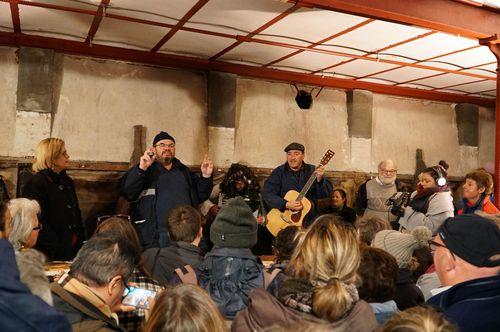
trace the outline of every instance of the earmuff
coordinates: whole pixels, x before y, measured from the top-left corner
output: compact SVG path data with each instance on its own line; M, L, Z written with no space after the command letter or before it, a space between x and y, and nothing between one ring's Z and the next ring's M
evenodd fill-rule
M432 167L436 172L438 176L436 180L437 185L441 187L445 185L446 185L447 181L445 177L443 175L443 168L441 165L437 165L437 166Z

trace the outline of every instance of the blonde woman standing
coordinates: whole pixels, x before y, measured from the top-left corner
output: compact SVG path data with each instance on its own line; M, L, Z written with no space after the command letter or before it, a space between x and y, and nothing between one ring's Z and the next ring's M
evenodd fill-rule
M63 140L58 138L46 138L39 143L36 149L35 160L32 168L35 174L26 184L22 191L22 196L37 200L41 208L40 221L42 225L35 248L46 254L50 260L70 260L74 258L83 241L83 229L81 215L73 181L66 173L66 168L68 167L69 157Z

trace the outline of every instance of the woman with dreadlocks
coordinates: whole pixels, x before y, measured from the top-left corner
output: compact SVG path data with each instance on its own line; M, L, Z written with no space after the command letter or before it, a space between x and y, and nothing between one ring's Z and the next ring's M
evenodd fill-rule
M258 234L258 242L252 250L256 255L272 254L272 245L273 237L266 228L262 224L265 218L265 212L260 197L260 185L257 178L252 170L248 167L238 163L234 163L230 167L219 186L220 190L217 207L214 207L215 213L210 214L203 229L203 235L209 240L210 227L217 213L219 208L223 206L227 200L239 196L243 197L256 216L259 225ZM208 251L214 245L208 242Z

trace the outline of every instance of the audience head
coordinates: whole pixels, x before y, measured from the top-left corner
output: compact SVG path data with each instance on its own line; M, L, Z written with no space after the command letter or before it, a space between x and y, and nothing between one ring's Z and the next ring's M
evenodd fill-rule
M40 207L37 201L24 198L17 198L9 201L7 205L11 219L9 240L12 244L15 250L18 250L22 248L31 248L36 244L39 233L42 227L38 219L38 215L40 212Z
M220 184L220 190L225 196L229 198L237 196L249 195L251 199L259 200L260 185L259 182L251 168L245 165L238 163L233 163L230 167L228 171Z
M485 171L480 170L476 170L469 173L465 175L465 182L462 187L463 189L463 197L470 201L475 202L483 195L487 195L491 193L493 185L493 180L491 175Z
M242 197L239 196L234 198L229 199L225 205L221 208L210 229L210 239L216 247L223 248L251 248L257 243L257 221L250 208Z
M180 241L184 242L191 243L197 240L198 243L201 238L202 233L201 226L201 215L196 209L188 205L184 205L172 209L167 219L167 226L170 238L176 242Z
M11 217L7 207L6 203L2 201L0 201L0 239L9 237L10 233Z
M67 168L67 164L69 160L69 156L66 150L65 143L62 139L56 138L46 138L39 142L35 152L35 160L32 166L33 171L38 172L45 169L51 169L55 171L55 172L59 172Z
M298 234L300 231L299 227L295 226L289 226L279 231L274 241L274 253L276 257L276 262L279 263L289 261L297 245L298 241Z
M382 183L387 185L392 184L395 182L397 174L397 164L392 160L388 159L388 160L381 161L378 166L378 177L379 179Z
M384 250L367 246L361 246L361 262L358 270L358 274L361 280L361 285L358 289L360 298L368 302L375 303L383 303L394 299L396 291L396 281L398 273L398 266L395 258Z
M120 304L126 283L131 276L138 263L136 248L127 240L110 232L104 232L92 236L82 247L79 251L70 269L69 275L89 287L97 294L101 297L106 304L113 308Z
M419 186L424 189L428 189L438 187L444 187L447 182L447 170L449 166L444 160L440 160L438 165L426 168L419 176Z
M146 332L162 331L163 332L186 331L200 332L227 331L224 319L216 306L208 294L204 290L197 286L188 284L180 284L180 285L164 291L159 295L152 310L151 315L144 330Z
M429 307L413 307L403 311L394 313L385 323L380 330L382 332L458 332L458 329L451 323L440 313L433 308Z
M451 286L463 282L475 279L498 275L500 272L500 231L498 225L494 222L488 219L475 214L465 214L452 218L448 218L440 228L433 242L431 247L434 254L434 262L436 267L436 271L443 286Z
M332 198L332 206L336 208L341 209L347 202L347 196L346 192L342 189L335 189L332 193L331 200Z
M359 248L354 228L338 217L331 215L322 215L307 230L297 247L288 265L286 273L293 278L309 280L314 286L312 301L312 311L317 317L331 321L336 321L352 308L359 298L354 283L360 260Z
M428 241L432 239L432 232L426 227L422 226L418 226L411 231L411 233L403 233L393 230L384 230L377 233L372 243L372 246L378 248L385 250L395 258L400 269L401 268L410 268L411 263L414 250L418 248L428 247L429 245Z
M371 244L374 238L377 233L383 230L391 230L392 228L390 224L387 220L377 217L363 217L358 219L356 223L356 227L360 242L368 245L372 245Z

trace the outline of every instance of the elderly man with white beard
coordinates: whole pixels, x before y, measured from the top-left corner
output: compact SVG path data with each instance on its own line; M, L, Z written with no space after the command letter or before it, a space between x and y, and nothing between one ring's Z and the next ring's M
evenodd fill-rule
M379 163L378 168L378 176L361 185L358 191L356 202L356 211L358 215L369 218L372 217L379 217L390 222L396 220L396 216L390 213L390 207L386 205L387 199L397 192L396 180L397 172L397 164L392 160L384 160Z

